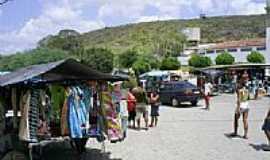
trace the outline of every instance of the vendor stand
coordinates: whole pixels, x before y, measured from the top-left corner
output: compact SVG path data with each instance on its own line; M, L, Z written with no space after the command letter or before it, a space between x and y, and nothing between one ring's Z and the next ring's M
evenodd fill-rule
M115 142L117 140L122 141L121 128L116 110L112 102L112 98L108 81L126 80L120 77L114 76L96 71L72 59L68 59L60 61L46 64L30 66L0 77L0 158L4 157L9 151L18 151L28 153L30 159L42 159L42 146L52 142L71 141L72 146L80 153L84 152L84 147L89 137L96 138L99 142L103 142L106 138Z

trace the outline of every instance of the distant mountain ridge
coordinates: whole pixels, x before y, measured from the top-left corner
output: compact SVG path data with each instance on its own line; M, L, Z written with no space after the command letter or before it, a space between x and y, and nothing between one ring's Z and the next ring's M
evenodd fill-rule
M111 49L113 53L118 54L129 49L135 49L142 53L156 53L158 48L165 46L165 51L173 48L174 50L181 49L181 44L185 42L184 37L181 30L187 27L197 27L201 28L201 43L220 42L235 40L265 37L265 29L266 25L265 21L267 17L266 15L244 15L242 16L230 16L208 17L204 19L174 20L146 22L130 24L114 27L105 27L105 28L77 35L72 30L66 30L66 32L73 32L71 40L67 45L73 45L73 41L76 42L76 46L80 45L85 48L98 47ZM46 41L40 41L41 46L50 46L50 44L55 44L55 42L59 37L58 35L45 38ZM63 37L63 32L60 32L61 37Z

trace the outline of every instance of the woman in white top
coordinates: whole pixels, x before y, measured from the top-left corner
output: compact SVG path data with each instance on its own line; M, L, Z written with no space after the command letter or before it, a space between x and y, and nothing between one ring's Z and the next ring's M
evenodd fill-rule
M239 119L241 116L242 114L243 120L244 130L244 134L243 138L245 139L249 138L247 137L248 131L248 121L247 121L249 109L249 102L248 104L249 96L249 92L247 88L244 83L241 83L237 91L237 105L234 118L234 133L231 134L231 136L237 136L238 134L238 123Z

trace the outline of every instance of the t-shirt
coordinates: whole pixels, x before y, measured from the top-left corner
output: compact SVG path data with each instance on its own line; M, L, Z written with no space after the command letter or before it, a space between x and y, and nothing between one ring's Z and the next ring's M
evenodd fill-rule
M136 100L135 96L131 93L128 93L128 102L127 100L128 106L128 111L130 112L135 110L136 104Z
M212 85L211 83L207 83L204 85L205 91L205 95L209 95L211 93Z

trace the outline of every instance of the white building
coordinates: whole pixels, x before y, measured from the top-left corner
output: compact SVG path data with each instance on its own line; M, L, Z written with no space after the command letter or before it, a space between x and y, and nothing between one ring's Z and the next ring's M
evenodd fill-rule
M200 45L186 49L183 54L185 56L178 57L178 59L181 63L183 65L188 65L188 61L191 56L190 52L191 53L195 52L201 55L210 57L213 63L215 63L215 60L217 56L225 51L229 52L231 55L235 57L235 62L247 62L247 55L251 53L251 51L258 51L264 55L266 62L266 63L270 63L270 28L267 28L266 34L266 38L248 39L247 40L231 41L220 43L210 44L206 44Z

